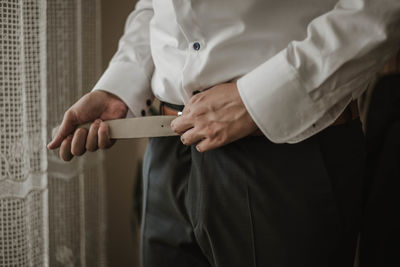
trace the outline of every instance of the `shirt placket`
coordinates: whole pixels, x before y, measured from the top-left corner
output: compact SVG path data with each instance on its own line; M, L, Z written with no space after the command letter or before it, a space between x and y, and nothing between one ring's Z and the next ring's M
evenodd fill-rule
M192 8L192 1L186 0L174 0L173 2L176 14L177 22L181 32L185 38L186 44L186 56L185 63L181 71L182 86L180 89L186 103L192 96L192 95L199 91L200 85L196 78L198 76L199 68L196 68L202 59L203 52L207 46L203 35L197 23L196 24L197 19L195 13Z

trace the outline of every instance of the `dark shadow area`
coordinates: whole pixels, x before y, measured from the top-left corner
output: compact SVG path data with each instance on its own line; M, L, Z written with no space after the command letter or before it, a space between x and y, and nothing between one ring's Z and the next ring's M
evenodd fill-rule
M364 195L365 193L365 214L363 227L360 241L360 267L379 267L400 266L400 258L398 254L400 250L400 204L400 196L399 192L400 184L400 74L392 74L382 77L377 83L373 93L367 118L366 138L367 144L367 174Z

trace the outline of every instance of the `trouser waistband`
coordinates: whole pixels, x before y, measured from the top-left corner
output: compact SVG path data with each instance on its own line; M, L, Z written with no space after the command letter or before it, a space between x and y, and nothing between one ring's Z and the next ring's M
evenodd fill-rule
M349 122L358 118L359 114L357 105L357 101L352 101L341 114L332 125L332 126L341 125ZM177 116L178 112L183 110L185 106L183 105L177 105L165 102L161 102L160 109L160 114L164 115L168 115Z

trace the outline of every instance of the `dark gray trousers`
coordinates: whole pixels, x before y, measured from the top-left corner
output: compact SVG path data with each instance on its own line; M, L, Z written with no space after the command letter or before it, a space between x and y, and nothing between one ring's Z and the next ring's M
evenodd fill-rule
M144 163L144 205L142 231L142 266L147 267L203 267L207 266L226 267L251 267L255 266L270 267L351 267L353 263L362 207L361 198L365 155L364 140L359 120L343 125L330 127L318 134L298 144L274 144L262 136L250 136L220 148L203 153L197 152L193 146L184 146L177 137L153 138L149 140Z

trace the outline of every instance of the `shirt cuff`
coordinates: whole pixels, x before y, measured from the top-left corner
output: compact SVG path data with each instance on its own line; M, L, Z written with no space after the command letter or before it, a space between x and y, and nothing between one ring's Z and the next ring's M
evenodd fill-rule
M287 51L285 49L249 73L242 77L237 82L239 93L246 108L257 125L267 138L276 143L283 143L287 142L312 126L322 115L322 111L317 102L313 101L307 91L303 88L295 70L288 62L286 57Z
M143 70L141 68L134 64L126 62L115 62L110 64L94 87L92 91L96 90L100 90L108 92L117 96L128 106L129 110L128 114L132 114L137 117L149 114L149 109L154 98L154 97L150 88L150 80Z

